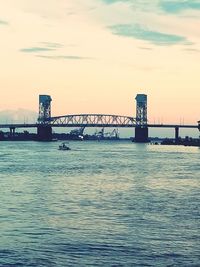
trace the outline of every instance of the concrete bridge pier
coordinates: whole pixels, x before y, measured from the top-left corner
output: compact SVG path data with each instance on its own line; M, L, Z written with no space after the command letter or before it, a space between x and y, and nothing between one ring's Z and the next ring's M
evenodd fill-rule
M135 130L135 142L141 143L145 143L149 142L148 135L148 127L144 126L146 127L136 127Z
M177 125L175 128L175 143L178 143L179 139L179 128Z
M52 127L49 125L48 125L41 124L37 126L37 140L40 141L52 141Z
M15 134L15 127L10 127L10 137L13 138L14 138Z

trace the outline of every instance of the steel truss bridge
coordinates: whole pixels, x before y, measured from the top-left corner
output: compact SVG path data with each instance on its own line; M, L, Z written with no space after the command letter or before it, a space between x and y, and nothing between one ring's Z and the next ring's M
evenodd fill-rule
M52 125L50 126L55 127L107 127L117 127L121 128L126 127L132 127L143 126L153 128L177 128L175 127L184 128L198 128L198 125L179 124L141 124L136 118L128 116L115 115L101 114L77 114L75 115L68 115L52 117L44 124Z
M81 128L90 127L99 127L103 128L107 127L120 128L135 128L135 139L139 142L146 142L148 139L148 128L175 128L175 140L179 140L179 128L194 128L199 129L198 125L189 125L167 124L145 124L133 117L116 115L98 114L79 114L77 115L67 115L63 116L51 117L41 122L30 124L0 124L0 128L10 128L10 136L15 136L15 130L18 128L37 128L37 133L39 140L46 141L50 141L52 138L52 133L50 129L53 127L77 127ZM141 141L137 135L137 131L139 131L140 136L145 136Z
M83 131L85 127L98 127L103 128L107 127L118 128L127 128L125 127L135 128L135 138L136 142L148 142L148 128L175 128L175 140L179 140L179 128L198 128L200 131L200 121L199 125L157 124L149 124L147 118L147 95L143 94L137 94L136 98L136 118L128 116L115 115L103 114L85 114L65 115L53 117L51 115L51 102L52 100L50 95L39 95L39 114L37 122L31 124L27 123L9 124L0 124L0 128L10 128L10 136L15 137L15 130L18 128L36 128L37 132L38 140L43 141L48 141L52 140L52 127L79 127Z
M100 128L107 127L112 127L121 128L143 126L153 128L177 128L175 127L182 128L198 128L198 125L176 124L140 124L135 117L117 115L99 114L77 114L75 115L68 115L52 117L40 123L16 123L0 124L0 128L35 128L41 125L55 127L102 127Z
M76 115L67 115L63 116L51 117L46 123L52 126L57 127L134 127L138 124L136 119L132 117L116 115L100 114L78 114Z

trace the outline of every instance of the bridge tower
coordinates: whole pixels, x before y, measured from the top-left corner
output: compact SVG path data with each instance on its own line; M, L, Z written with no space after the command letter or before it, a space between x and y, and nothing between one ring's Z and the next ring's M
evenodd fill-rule
M39 95L39 112L38 121L37 132L37 136L39 141L51 141L52 139L52 128L49 124L49 121L51 117L51 100L52 102L51 96L47 95Z
M135 137L135 142L142 142L140 143L148 142L148 136L147 117L147 95L145 94L137 94L136 98L136 118Z

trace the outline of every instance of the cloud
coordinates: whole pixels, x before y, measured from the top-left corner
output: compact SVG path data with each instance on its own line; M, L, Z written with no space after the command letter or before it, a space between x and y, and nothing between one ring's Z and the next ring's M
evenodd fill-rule
M119 2L128 2L131 0L102 0L104 3L109 4L113 4Z
M155 14L159 14L161 10L165 12L166 13L175 14L180 13L187 10L200 10L200 0L155 0L151 1L147 0L99 0L102 2L107 5L117 4L128 4L130 8L132 8L134 11L139 10L145 12L152 12Z
M32 53L44 52L49 51L54 51L64 47L62 44L55 42L40 42L39 44L40 46L36 46L32 47L24 48L20 50L21 52ZM41 46L42 44L44 46Z
M188 45L189 43L185 37L177 35L172 34L168 34L156 31L151 30L146 27L143 27L138 24L130 25L132 24L119 24L111 26L107 27L112 31L113 34L127 37L131 37L136 39L145 40L157 45L174 45L179 43L186 44Z
M74 56L66 55L68 56L64 55L51 56L47 55L35 55L38 57L47 59L62 60L60 59L69 60L79 60L92 59L88 57Z
M185 10L200 10L200 3L199 1L191 0L184 0L180 1L174 0L173 1L167 0L162 0L159 5L161 8L163 10L168 13L177 13L181 12Z
M40 42L40 44L42 44L46 47L35 47L24 49L23 48L23 52L38 52L53 51L58 50L64 47L62 44L55 42ZM45 59L62 60L75 60L92 59L88 57L84 57L73 55L51 55L35 54L36 57L44 58ZM70 46L75 46L73 45L67 45Z
M24 48L19 50L22 52L28 53L43 52L48 51L52 51L56 50L56 49L45 47L31 47L29 48Z
M9 25L9 23L7 21L3 20L0 19L0 25Z
M146 50L154 50L152 48L148 47L138 47L139 49Z
M199 53L200 51L200 49L190 48L186 48L183 50L190 52L194 52L197 53L195 52Z
M62 44L53 42L42 42L40 43L46 46L46 47L53 48L61 48L64 46Z
M71 55L50 55L39 54L37 53L48 52L54 52L59 50L63 48L65 46L61 44L54 42L40 42L39 44L44 46L37 46L20 49L21 52L29 53L34 54L34 56L47 59L51 59L58 60L62 59L69 60L76 60L89 59L88 57L84 57ZM75 46L73 45L67 45L70 46Z

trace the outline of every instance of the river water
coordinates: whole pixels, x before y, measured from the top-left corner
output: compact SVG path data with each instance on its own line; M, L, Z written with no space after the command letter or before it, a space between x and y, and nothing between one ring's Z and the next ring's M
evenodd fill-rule
M70 142L71 151L58 151L59 142L42 143L36 142L0 142L0 266L42 266L46 267L81 266L200 266L200 148L194 147L149 145L145 144L135 144L128 141L105 141L95 142Z

